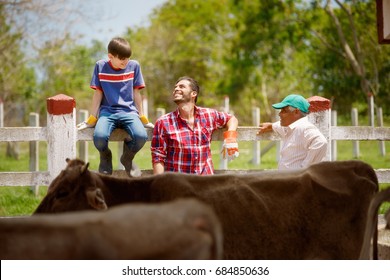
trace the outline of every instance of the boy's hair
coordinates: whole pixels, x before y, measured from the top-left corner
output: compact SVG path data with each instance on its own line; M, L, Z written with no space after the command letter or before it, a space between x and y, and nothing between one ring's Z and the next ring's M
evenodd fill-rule
M120 37L115 37L109 42L108 47L108 53L112 54L114 56L120 58L118 59L123 59L130 58L132 53L130 45L128 41Z
M197 101L197 100L200 90L198 82L194 79L188 76L182 76L184 77L180 77L176 82L176 84L182 80L186 80L190 82L191 89L197 93L197 95L195 99L195 104Z

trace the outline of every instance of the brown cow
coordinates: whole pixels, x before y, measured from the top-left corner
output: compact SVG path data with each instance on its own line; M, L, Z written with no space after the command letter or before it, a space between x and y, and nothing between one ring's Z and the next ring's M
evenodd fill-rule
M372 197L378 190L378 180L372 167L362 161L341 161L339 162L323 162L302 170L290 171L265 171L242 175L218 175L202 176L174 173L169 173L153 176L137 178L118 178L98 174L88 170L88 164L75 168L63 170L50 187L48 193L36 210L36 214L88 209L101 209L115 205L132 202L157 202L168 201L182 197L195 197L211 205L214 209L222 224L224 236L224 259L357 259L362 245L368 207Z
M137 204L116 206L102 212L92 211L65 213L56 215L42 214L29 217L0 219L0 259L7 259L165 259L222 259L222 228L215 214L210 207L194 199L183 199L175 202L159 204Z
M390 201L390 186L388 188L377 193L373 198L371 202L368 210L367 223L365 230L363 245L361 251L360 255L360 259L370 259L370 252L371 242L373 239L373 249L374 259L377 254L377 244L378 228L377 224L378 218L378 211L381 204L386 201ZM386 224L386 228L390 227L389 226L389 212L385 213Z

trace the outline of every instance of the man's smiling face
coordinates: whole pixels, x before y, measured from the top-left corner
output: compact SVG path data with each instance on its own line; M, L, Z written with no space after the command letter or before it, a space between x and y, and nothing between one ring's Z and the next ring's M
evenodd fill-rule
M191 86L190 81L186 80L181 80L176 84L174 89L172 93L172 99L176 104L183 103L187 103L192 101L190 100L194 100L196 96L196 92L192 90Z

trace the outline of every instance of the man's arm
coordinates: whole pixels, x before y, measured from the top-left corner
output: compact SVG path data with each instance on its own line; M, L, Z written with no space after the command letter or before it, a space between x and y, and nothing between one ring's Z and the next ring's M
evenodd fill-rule
M164 166L162 162L157 162L159 163L154 163L153 166L153 173L154 175L159 174L165 173L164 172Z
M238 126L238 119L234 116L232 116L226 124L226 127L228 131L236 131Z
M267 122L265 123L260 124L259 129L260 130L256 133L259 134L273 131L272 124L272 123Z

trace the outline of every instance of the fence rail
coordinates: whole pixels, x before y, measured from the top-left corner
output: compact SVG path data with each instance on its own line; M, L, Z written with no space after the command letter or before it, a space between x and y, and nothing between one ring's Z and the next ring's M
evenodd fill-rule
M390 127L379 127L361 126L357 127L353 126L331 126L331 140L365 140L390 141ZM5 128L0 128L0 142L6 142L10 141L15 142L40 141L47 141L47 127L7 127ZM238 128L238 141L280 140L276 133L272 133L264 134L260 136L256 134L258 127L242 126ZM93 134L93 128L89 128L77 132L76 141L91 141ZM128 136L124 130L116 129L113 133L110 138L111 141L120 141ZM213 141L223 141L223 130L218 130L213 135ZM152 130L147 128L148 137L148 141L150 141L152 136Z
M47 127L12 127L0 128L0 142L19 142L42 141L48 142L48 171L18 172L0 172L0 186L31 186L48 185L59 173L65 166L65 158L76 158L76 143L79 141L92 141L93 137L93 129L86 129L82 131L77 131L76 127L75 106L69 108L64 113L64 105L60 103L65 100L69 106L69 100L62 95L57 99L52 97L50 100L53 104L48 105ZM319 110L310 114L309 119L319 127L327 139L329 144L327 156L329 160L332 160L331 151L331 143L336 140L369 140L390 141L390 128L385 127L357 126L330 126L330 107L323 110ZM257 135L258 127L238 127L238 141L250 141L254 142L268 140L274 141L280 139L276 133L270 133ZM375 169L380 183L390 183L390 169ZM110 141L122 141L129 135L123 130L117 129L111 134ZM216 174L227 173L247 173L258 172L262 170L227 170L221 169L216 171ZM213 141L223 141L223 130L218 130L213 135ZM148 137L148 141L151 141L152 135L152 129L147 129ZM151 174L151 170L146 170L142 173L146 175ZM116 170L114 174L122 174L125 172ZM59 114L55 109L60 107Z
M363 127L341 126L331 126L331 140L377 140L390 141L390 128L382 127ZM47 185L50 181L50 175L48 171L39 171L35 172L0 172L0 186L12 186ZM47 129L44 127L16 127L14 128L0 128L0 142L19 141L27 142L30 141L47 141ZM276 133L264 134L260 136L256 135L258 127L238 127L238 141L259 141L272 140L270 141L281 140ZM76 141L92 141L93 133L93 128L78 131ZM390 183L390 169L377 169L376 172L380 183ZM110 138L111 141L121 141L128 136L124 130L118 129L113 132ZM216 131L213 135L213 141L223 141L223 131ZM216 170L216 173L226 173L239 172L238 170ZM148 128L148 141L150 141L152 136L152 130ZM245 172L257 172L260 170L245 170ZM145 174L150 174L147 170Z
M359 126L360 127L352 126L331 126L331 139L334 140L385 140L390 140L390 128L385 127L381 127Z

